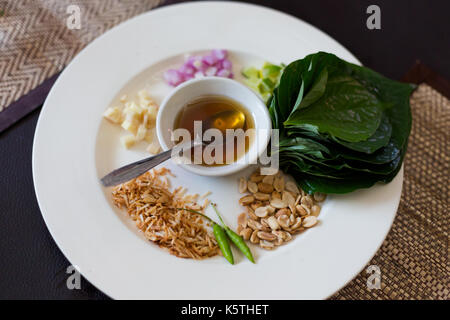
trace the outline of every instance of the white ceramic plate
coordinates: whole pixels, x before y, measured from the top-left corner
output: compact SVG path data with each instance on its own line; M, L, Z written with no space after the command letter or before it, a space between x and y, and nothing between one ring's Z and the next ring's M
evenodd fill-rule
M162 80L162 71L181 62L184 54L215 48L230 49L236 75L242 65L259 64L264 60L287 63L319 50L331 52L349 61L358 63L355 57L335 41L317 29L291 16L266 8L246 4L201 2L176 5L154 10L121 24L94 41L71 62L60 76L47 98L37 125L33 151L33 173L36 192L43 217L59 248L90 282L112 298L165 299L324 299L342 287L359 272L376 252L391 226L400 199L403 171L391 183L341 196L330 196L323 207L318 226L298 236L291 242L270 252L253 249L258 263L254 266L236 253L237 265L231 266L221 257L197 261L176 258L144 239L124 213L112 207L109 194L99 183L99 177L120 165L145 156L144 150L126 151L117 143L121 130L102 120L102 112L125 92L131 93L145 86L159 102L170 89ZM236 228L236 215L241 212L238 206L237 175L220 178L196 176L168 162L177 177L171 183L189 187L189 192L202 194L210 189L213 193L209 199L218 203L227 222Z

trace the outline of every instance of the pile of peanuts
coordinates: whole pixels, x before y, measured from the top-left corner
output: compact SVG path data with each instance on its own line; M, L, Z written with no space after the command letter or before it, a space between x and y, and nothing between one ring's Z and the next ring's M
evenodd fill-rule
M280 245L291 240L292 236L316 225L318 221L317 217L321 209L320 203L325 200L326 195L321 193L317 193L310 195L301 190L294 181L286 181L287 177L280 171L273 175L261 175L259 168L248 179L242 178L239 181L239 192L245 195L239 199L240 205L245 207L246 211L238 216L238 225L237 232L246 240L250 240L251 243L257 244L264 249L271 250Z

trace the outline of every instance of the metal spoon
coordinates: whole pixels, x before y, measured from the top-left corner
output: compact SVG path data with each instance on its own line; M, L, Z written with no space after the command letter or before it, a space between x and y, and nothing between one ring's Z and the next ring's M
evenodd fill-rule
M139 176L161 163L169 159L172 155L172 151L176 148L179 150L190 146L186 145L178 145L173 148L155 155L132 163L121 167L111 172L102 178L100 179L102 183L105 187L117 185L123 183ZM195 139L190 148L206 144L201 142L196 142ZM192 142L187 142L190 144Z
M117 185L123 183L139 176L161 163L172 157L172 151L176 148L180 150L189 146L187 145L178 145L173 148L158 154L132 163L119 168L113 171L100 179L102 183L105 187ZM215 115L211 121L212 126L224 132L227 129L241 129L244 127L245 119L245 115L239 111L230 110L221 112ZM207 143L199 142L198 139L194 139L193 143L189 142L191 148L203 145L207 145ZM229 126L227 126L227 122L231 122ZM239 112L238 116L235 112ZM235 118L235 121L231 118Z

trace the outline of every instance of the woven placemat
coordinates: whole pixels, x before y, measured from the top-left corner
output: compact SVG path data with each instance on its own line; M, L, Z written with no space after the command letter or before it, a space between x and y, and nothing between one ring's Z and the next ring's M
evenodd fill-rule
M445 90L449 88L447 82L420 66L406 80L417 83L432 82L432 86L422 83L412 96L411 102L413 125L407 154L404 163L404 185L398 213L391 230L379 251L367 266L376 265L381 273L380 289L369 289L367 284L370 274L364 269L352 282L330 298L335 299L449 299L449 273L448 228L449 168L450 154L449 145L450 101L433 87L450 96ZM104 0L100 1L82 0L0 0L0 132L25 115L40 106L51 86L59 73L75 55L91 41L115 25L160 4L162 0ZM71 29L67 27L68 8L71 4L80 7L81 29Z
M393 226L379 251L359 275L345 287L333 296L332 299L439 299L446 300L450 299L449 254L449 219L448 202L449 196L450 129L450 100L427 84L421 83L411 97L412 129L407 153L404 162L404 180L401 200ZM369 279L374 270L367 272L367 268L372 265L377 266L381 272L379 289L375 288L369 289L368 280L373 288L373 278Z
M48 91L59 73L72 59L78 52L94 39L112 27L134 16L147 11L160 4L162 0L104 0L100 1L82 0L0 0L0 132L25 115L41 105ZM43 84L37 92L32 90Z

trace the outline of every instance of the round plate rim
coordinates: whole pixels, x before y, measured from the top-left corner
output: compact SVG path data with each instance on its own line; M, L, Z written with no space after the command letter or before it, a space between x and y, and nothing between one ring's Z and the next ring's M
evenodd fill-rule
M183 3L154 9L149 12L139 15L131 19L116 26L90 43L72 60L59 77L47 97L51 97L55 90L59 90L61 83L65 78L65 74L71 72L71 66L74 65L79 57L86 54L95 46L98 41L122 28L134 23L137 19L141 19L145 16L149 18L154 13L169 9L172 10L176 7L181 8L185 7L204 6L214 6L222 2L201 2L199 3ZM38 163L36 147L40 138L40 133L43 127L43 116L48 108L46 103L50 100L48 98L45 103L37 124L33 144L32 165L33 179L37 199L44 220L48 229L57 245L69 261L71 256L70 252L60 244L59 239L54 236L54 229L51 222L46 218L45 209L46 204L44 203L42 191L39 190L40 180L36 173L38 169ZM274 14L282 16L286 16L293 18L310 27L318 34L337 45L348 52L352 57L355 57L328 35L310 24L288 14L280 12L276 10L251 4L235 3L228 3L229 6L242 7L251 7L260 10L270 11ZM386 225L387 227L383 233L383 240L389 231L394 219L400 200L401 190L401 186L403 179L403 168L395 179L400 181L400 190L395 198L395 209ZM88 273L81 272L87 279L98 288L108 295L108 290ZM352 277L345 279L340 286L322 298L327 298L338 290L345 286L352 279L358 275L356 272ZM377 245L376 250L373 250L371 257L373 257L384 241L380 241ZM357 62L356 58L353 59Z

